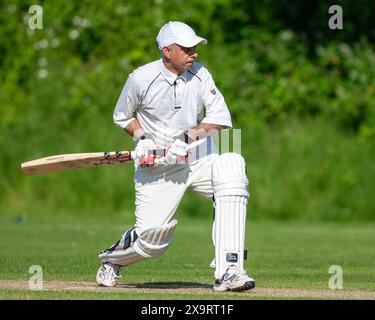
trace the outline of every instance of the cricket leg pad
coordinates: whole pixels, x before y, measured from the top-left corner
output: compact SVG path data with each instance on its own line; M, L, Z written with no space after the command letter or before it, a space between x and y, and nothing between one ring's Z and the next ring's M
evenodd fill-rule
M234 266L242 270L245 252L244 248L245 236L246 214L249 195L248 188L248 180L246 174L246 165L242 156L235 153L223 153L214 163L212 169L213 188L215 201L215 219L213 229L213 236L215 247L215 261L211 264L215 266L215 279L221 279L229 267Z
M99 259L104 263L109 263L120 266L124 266L129 265L141 260L149 258L155 258L164 254L171 242L173 233L177 224L177 220L173 220L169 223L158 227L148 229L144 231L138 236L135 233L133 228L127 231L120 240L109 249L107 249L98 255Z

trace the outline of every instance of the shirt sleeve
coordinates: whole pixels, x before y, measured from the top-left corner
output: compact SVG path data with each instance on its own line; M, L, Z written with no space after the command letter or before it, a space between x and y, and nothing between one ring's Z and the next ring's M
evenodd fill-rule
M211 75L207 69L205 69L202 81L203 82L202 87L203 102L205 109L205 116L201 123L207 123L226 126L232 128L231 116L223 96L216 86L214 81Z
M123 88L114 110L113 117L114 123L118 126L124 129L135 119L135 113L139 106L139 101L138 86L136 82L134 74L132 72L129 76Z

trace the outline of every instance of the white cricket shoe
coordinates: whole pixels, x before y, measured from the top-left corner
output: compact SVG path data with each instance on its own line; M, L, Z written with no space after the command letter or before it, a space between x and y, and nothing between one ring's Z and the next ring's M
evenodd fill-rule
M246 272L238 267L233 265L228 268L226 272L220 280L216 280L212 290L220 292L227 291L243 291L253 289L255 286L255 280L247 276Z
M120 272L120 266L111 264L112 263L104 263L99 269L96 276L96 281L99 286L106 287L112 287L116 286L117 282L117 279L121 277Z

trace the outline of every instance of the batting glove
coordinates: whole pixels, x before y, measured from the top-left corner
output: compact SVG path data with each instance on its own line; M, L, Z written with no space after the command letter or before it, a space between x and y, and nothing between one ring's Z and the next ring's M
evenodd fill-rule
M175 138L172 142L168 147L166 151L166 156L171 155L177 157L182 157L187 156L189 149L189 145L178 138Z
M151 139L140 139L137 144L135 150L135 154L137 159L143 158L148 156L148 151L157 148L157 146L153 140Z
M167 165L171 165L176 164L179 160L183 159L187 159L186 158L188 154L188 149L189 145L178 138L175 138L169 146L167 147L165 156L163 160L164 164Z

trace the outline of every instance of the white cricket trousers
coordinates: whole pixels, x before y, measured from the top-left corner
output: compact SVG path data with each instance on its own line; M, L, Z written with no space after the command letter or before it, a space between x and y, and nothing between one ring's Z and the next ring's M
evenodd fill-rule
M190 187L196 192L208 199L212 199L213 195L212 180L212 165L219 155L215 153L212 153L190 164L178 164L170 166L162 166L143 168L138 167L135 172L134 180L135 186L135 194L136 216L135 231L139 236L144 230L166 224L172 219L181 201L186 190Z

